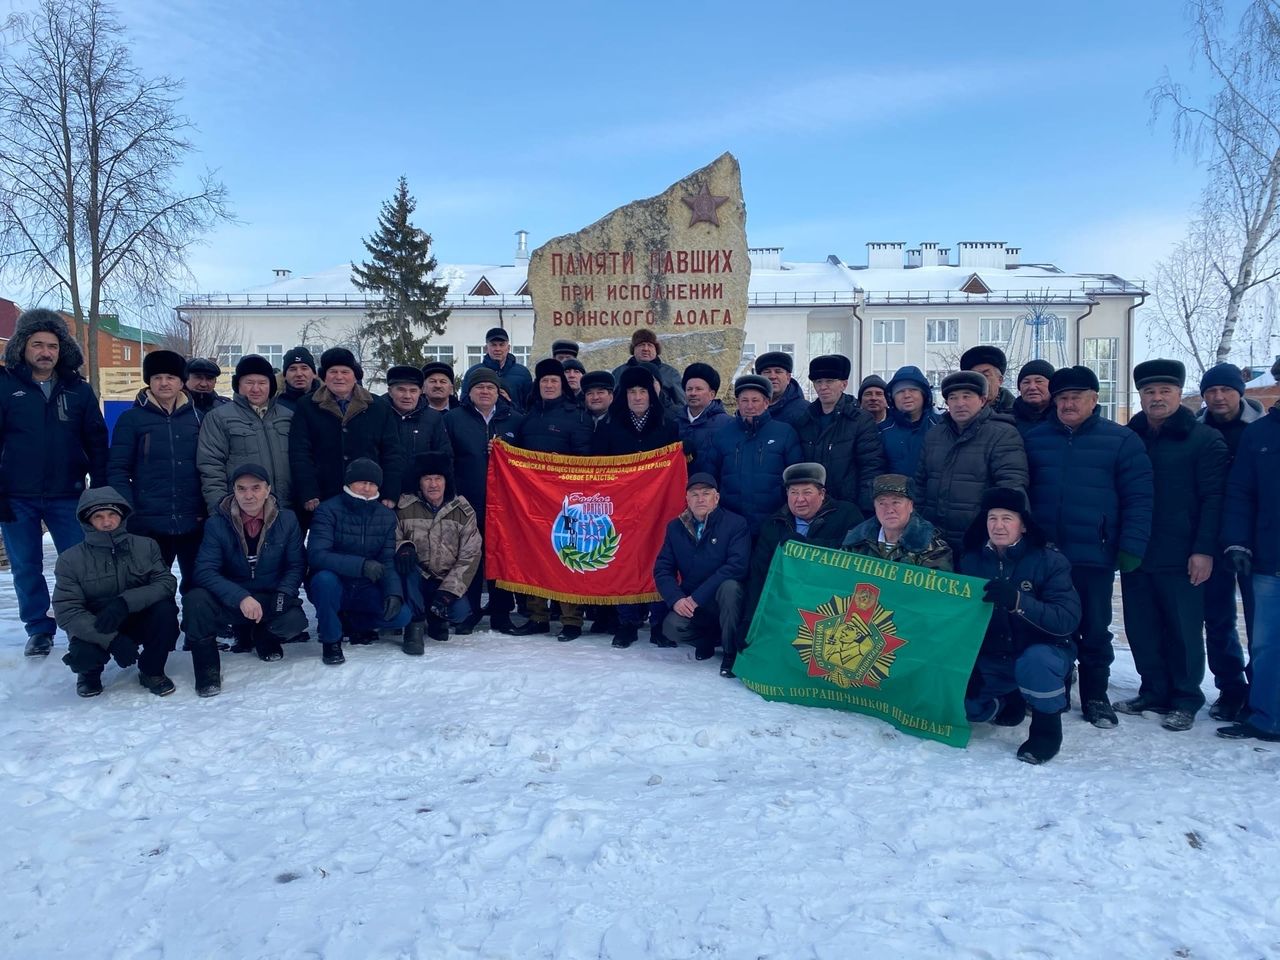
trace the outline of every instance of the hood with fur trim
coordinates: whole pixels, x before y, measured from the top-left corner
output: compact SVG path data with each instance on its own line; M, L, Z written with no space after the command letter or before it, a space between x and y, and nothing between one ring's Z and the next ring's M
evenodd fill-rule
M5 366L12 371L29 372L24 357L27 342L32 334L39 332L51 333L57 336L60 344L59 357L54 373L60 378L80 378L79 369L85 361L80 346L70 334L64 318L54 311L43 308L34 308L24 311L18 318L13 336L5 347L4 356Z

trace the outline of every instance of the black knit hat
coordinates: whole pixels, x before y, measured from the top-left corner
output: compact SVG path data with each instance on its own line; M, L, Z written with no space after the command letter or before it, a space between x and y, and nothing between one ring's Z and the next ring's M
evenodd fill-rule
M809 365L809 380L821 379L848 380L851 373L851 362L849 358L842 355L835 354L831 355L822 355L811 359Z
M149 384L153 376L157 374L167 374L185 381L186 377L187 366L185 358L173 351L167 350L155 350L145 355L143 361L143 381Z
M578 357L580 348L578 344L574 341L566 339L558 339L552 342L550 353L554 357L562 353L570 354L574 358Z
M611 372L601 370L586 372L580 382L580 386L583 392L592 389L605 389L612 393L616 388L616 382Z
M419 493L422 476L437 475L445 478L445 492L444 497L445 503L454 497L453 483L454 483L451 457L441 452L426 452L418 455L414 458L410 466L410 472L412 479L413 488L405 487L406 492Z
M883 378L876 374L870 374L862 380L859 386L857 397L861 401L864 393L868 388L875 387L879 388L888 397L887 383Z
M1184 364L1178 360L1168 359L1154 359L1138 364L1134 369L1133 373L1136 389L1142 389L1145 385L1160 384L1171 384L1181 389L1185 384L1186 376Z
M1051 397L1065 391L1076 390L1087 390L1098 391L1100 386L1096 373L1089 368L1081 365L1077 365L1056 370L1050 378L1049 389Z
M398 365L392 367L387 371L386 380L388 387L398 384L412 384L422 388L425 378L423 372L418 367L406 365Z
M773 367L780 367L790 374L794 368L794 359L790 354L779 351L770 351L760 354L756 359L754 365L755 373L760 374L766 369Z
M747 374L737 378L734 382L734 393L735 399L743 390L752 389L760 391L768 400L772 395L772 386L768 380L759 374Z
M456 378L452 366L441 361L431 361L424 365L421 370L423 380L435 374L443 374L448 377L451 382Z
M481 367L471 372L467 379L466 385L468 392L475 386L482 383L487 383L501 389L501 381L497 374L491 369L486 367Z
M321 356L318 374L323 381L329 369L336 366L342 366L353 370L357 382L363 382L363 368L357 360L351 350L343 347L333 347L324 351Z
M575 357L566 357L561 363L565 371L574 370L585 375L586 371L585 365Z
M1200 392L1202 396L1211 388L1217 386L1226 387L1244 395L1245 391L1245 383L1240 368L1228 362L1222 362L1211 367L1203 373L1200 383Z
M277 388L275 372L271 364L266 358L256 354L250 354L243 357L238 361L232 379L232 391L238 393L239 384L242 377L252 375L258 375L265 376L268 380L268 397L273 396Z
M988 364L997 368L1003 376L1007 369L1007 357L1001 349L992 345L979 345L970 348L961 355L960 366L962 371L968 371L981 364Z
M370 458L358 458L350 463L346 469L344 476L344 484L348 486L357 482L371 482L381 487L383 480L383 472L380 466Z
M287 372L290 366L300 363L309 367L313 373L317 372L314 356L305 346L294 346L283 356L281 363L281 370Z
M803 462L790 465L784 469L782 477L784 487L788 487L794 484L809 483L825 488L827 479L827 472L825 466L816 462Z
M952 392L963 389L973 391L981 397L986 396L988 384L985 377L981 374L968 370L948 374L941 382L941 393L944 400Z
M266 468L257 463L249 462L241 465L232 472L230 479L230 483L233 488L236 481L244 477L251 477L270 484L270 475Z
M1023 379L1029 376L1040 376L1050 380L1053 376L1055 371L1053 365L1046 360L1042 359L1036 359L1028 362L1021 367L1018 373L1016 382L1020 385Z
M689 379L701 379L705 381L713 393L718 393L721 385L721 378L717 370L709 364L702 362L694 362L687 366L682 375L681 386L687 386Z
M197 357L189 359L186 365L186 376L189 377L193 375L202 375L214 378L220 377L222 372L220 366L211 359Z

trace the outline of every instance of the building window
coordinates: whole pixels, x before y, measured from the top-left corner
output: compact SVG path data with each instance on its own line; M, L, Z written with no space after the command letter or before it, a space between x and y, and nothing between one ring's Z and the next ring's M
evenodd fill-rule
M454 364L454 357L453 348L450 346L434 345L427 345L422 347L422 354L426 363L439 362L447 364L452 368Z
M999 317L995 318L981 318L979 322L979 342L985 344L1008 344L1012 339L1013 335L1014 319L1010 317Z
M530 362L531 354L531 346L511 346L511 354L517 361L526 366L531 366Z
M128 362L132 360L132 345L125 345L123 348L123 361Z
M873 328L873 344L901 344L905 342L905 319L876 319Z
M844 354L844 339L841 331L810 331L807 336L808 354L810 358L819 356Z
M1086 338L1083 342L1083 364L1095 373L1099 381L1099 405L1102 416L1114 420L1117 414L1118 396L1118 338Z
M216 346L216 361L224 370L228 368L234 368L238 363L242 357L242 345L238 344L220 344Z
M269 362L275 370L280 371L283 359L284 349L282 344L259 344L256 351Z
M959 319L927 319L926 324L926 342L930 344L954 344L959 342Z
M933 389L935 401L941 401L941 396L940 392L942 380L952 371L945 369L930 368L925 373L926 377Z
M794 359L795 351L795 343L778 343L772 342L767 344L767 350L770 352L779 352L784 353L790 356Z

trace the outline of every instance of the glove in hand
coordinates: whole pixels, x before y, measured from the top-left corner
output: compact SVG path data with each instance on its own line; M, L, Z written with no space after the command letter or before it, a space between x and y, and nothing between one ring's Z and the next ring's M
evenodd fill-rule
M1237 546L1233 546L1226 549L1226 556L1236 574L1247 577L1252 575L1252 559L1248 550Z
M130 613L126 601L120 597L115 597L106 604L97 614L94 621L94 628L104 634L115 633Z
M989 602L1002 609L1012 610L1017 607L1019 589L1010 581L998 579L993 579L986 582L984 586L984 602Z
M384 572L384 568L383 564L375 560L364 560L362 567L362 573L365 578L375 583L381 580Z
M437 590L432 599L430 605L430 611L433 616L443 620L447 620L450 606L455 602L457 598L447 591Z
M118 634L110 644L108 651L120 667L124 668L133 665L137 660L137 646L132 639Z
M403 602L401 598L393 595L388 597L384 600L383 615L384 621L392 621L398 616L403 606Z
M413 543L405 543L395 553L395 567L400 576L408 578L418 570L418 555Z

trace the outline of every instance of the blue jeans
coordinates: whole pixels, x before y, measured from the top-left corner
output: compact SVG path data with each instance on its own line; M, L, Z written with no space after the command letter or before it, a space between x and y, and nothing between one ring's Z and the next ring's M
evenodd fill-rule
M442 581L435 579L426 579L419 575L414 575L408 578L401 577L407 607L411 609L413 619L420 619L426 618L430 601ZM467 595L463 594L449 605L446 617L451 624L458 624L469 618L472 609Z
M10 505L16 520L0 524L6 551L11 564L20 617L24 622L28 637L56 632L56 622L49 616L50 596L43 570L43 550L41 520L46 524L59 554L84 540L84 531L75 513L79 498L10 498Z
M1046 644L1029 645L1016 659L979 655L976 666L982 680L977 695L965 700L966 716L972 722L990 722L999 711L1003 697L1019 689L1034 712L1059 713L1067 708L1065 681L1074 659L1070 651L1063 647Z
M1280 575L1254 574L1252 580L1255 605L1251 657L1252 679L1250 689L1249 706L1250 710L1249 723L1266 733L1280 734Z
M1217 689L1230 692L1243 691L1246 686L1246 665L1237 627L1238 611L1236 595L1237 579L1244 608L1247 635L1250 649L1254 623L1254 599L1251 579L1237 576L1229 560L1221 554L1214 557L1214 567L1210 578L1205 585L1204 610L1205 641L1208 665Z
M391 620L383 620L382 613L385 599L380 585L363 578L343 578L329 570L314 572L308 587L308 592L317 613L317 632L321 643L339 643L343 633L343 623L338 613L344 613L349 630L360 631L402 628L411 620L413 610L409 603L404 604L396 617Z

